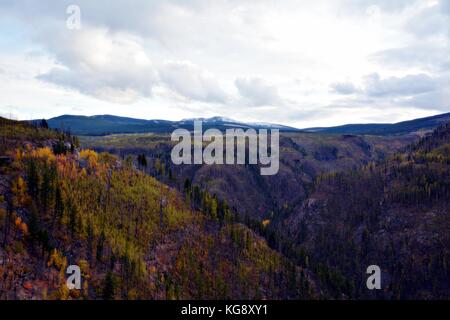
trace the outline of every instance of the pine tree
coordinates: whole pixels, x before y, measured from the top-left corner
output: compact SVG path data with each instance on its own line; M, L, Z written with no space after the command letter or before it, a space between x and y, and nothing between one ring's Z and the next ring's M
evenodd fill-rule
M215 196L211 199L210 204L210 213L211 217L213 220L217 220L218 219L217 212L218 205L216 196Z
M36 200L38 196L39 187L39 178L36 166L36 162L34 159L30 159L28 163L27 170L28 189L31 197Z
M110 271L108 271L104 280L103 291L103 299L106 300L114 300L116 292L117 282L117 280L114 274Z
M40 230L39 223L38 211L35 205L33 204L30 209L29 229L30 239L33 242L38 239Z
M54 224L56 221L57 220L62 218L64 213L64 203L62 198L61 189L59 185L57 185L55 193L55 201L54 214L54 218L52 223Z
M49 127L48 122L44 119L42 119L40 123L40 127L45 129L49 129Z
M103 230L99 238L97 245L96 260L101 262L102 260L103 252L105 237L104 231Z
M69 202L67 206L68 207L69 221L69 228L73 236L77 229L77 209L75 204L71 202Z
M51 165L44 164L43 175L40 191L40 198L42 210L47 213L49 206L52 202L54 194L54 181L56 177L56 168L55 164L49 164Z
M145 154L139 154L137 158L139 166L139 167L143 169L147 168L148 162L147 164L147 160Z

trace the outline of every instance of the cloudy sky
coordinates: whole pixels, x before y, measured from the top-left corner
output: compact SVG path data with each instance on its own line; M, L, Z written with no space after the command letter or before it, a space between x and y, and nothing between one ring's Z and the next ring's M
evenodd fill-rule
M111 114L149 119L156 118L177 120L183 118L219 115L246 121L268 121L303 127L336 125L353 122L391 122L450 112L450 0L216 0L175 0L171 1L145 0L122 1L90 0L0 0L0 115L23 119L51 117L63 114ZM77 5L81 11L81 29L67 29L67 7Z

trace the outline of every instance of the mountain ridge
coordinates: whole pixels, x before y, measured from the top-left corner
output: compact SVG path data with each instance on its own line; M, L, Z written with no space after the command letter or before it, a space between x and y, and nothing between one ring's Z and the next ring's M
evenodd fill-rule
M204 117L184 119L177 121L158 119L141 119L111 115L106 114L102 115L86 116L82 115L71 115L67 114L48 119L49 127L65 131L70 131L74 134L78 135L95 136L102 136L112 134L147 133L152 132L167 133L179 128L192 129L193 122L197 120L202 120L204 129L215 128L222 130L232 127L247 129L251 128L256 129L278 129L282 132L299 132L333 134L380 135L396 135L409 133L422 130L430 130L435 128L446 121L450 121L450 112L437 115L394 123L347 124L338 126L326 127L314 127L301 129L289 126L278 124L262 122L245 122L219 116L207 118ZM41 120L33 120L32 122L36 123Z
M99 136L113 134L144 133L151 132L163 132L167 133L179 128L192 129L194 121L199 120L203 121L203 129L214 128L222 130L233 127L247 129L276 129L287 132L296 132L301 130L296 128L277 124L267 123L248 123L222 117L201 118L183 119L179 121L174 121L158 119L145 120L111 115L77 116L79 115L63 115L46 120L50 128L70 132L77 135L86 135ZM40 120L31 121L37 124Z
M302 129L305 131L317 133L340 134L363 134L380 135L397 134L408 133L415 130L432 129L450 120L450 112L428 117L420 118L394 123L378 123L356 124L347 124L338 126L326 127L315 127Z

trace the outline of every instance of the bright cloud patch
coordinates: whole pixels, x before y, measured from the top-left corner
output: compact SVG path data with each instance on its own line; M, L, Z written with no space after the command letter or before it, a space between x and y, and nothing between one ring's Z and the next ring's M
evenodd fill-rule
M240 94L253 106L271 106L282 105L283 101L279 95L276 87L272 85L267 83L264 79L256 77L250 78L240 78L236 79L235 84L238 89Z
M225 103L228 99L226 94L212 74L189 62L183 61L170 61L163 64L160 69L160 76L165 85L180 95L188 99L214 103Z
M365 77L367 95L372 96L407 96L419 94L432 91L436 88L437 84L434 79L424 74L412 75L408 75L404 77L390 77L383 79L376 73Z
M123 103L131 103L140 96L151 97L152 88L157 82L156 72L150 59L140 43L134 37L124 34L112 34L103 29L84 29L80 32L75 32L70 41L64 41L63 37L67 35L67 31L46 44L54 54L57 61L61 66L39 76L38 78L47 81L70 88L78 90L83 93L102 99Z

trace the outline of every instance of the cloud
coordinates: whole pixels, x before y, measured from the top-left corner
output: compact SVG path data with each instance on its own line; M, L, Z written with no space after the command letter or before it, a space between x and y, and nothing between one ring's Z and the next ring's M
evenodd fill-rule
M363 85L356 95L340 99L334 101L332 105L336 107L342 107L347 109L351 109L371 106L378 109L412 108L424 110L432 110L448 112L450 109L450 76L446 75L436 77L432 77L425 74L417 74L407 75L403 77L390 77L382 78L377 72L364 77L363 81ZM345 93L340 94L345 95Z
M419 38L434 38L443 36L450 37L450 21L449 16L450 12L449 9L448 0L440 0L442 1L430 7L427 7L420 11L407 22L406 26L406 30L410 32Z
M448 44L442 42L434 43L426 43L422 42L422 43L403 47L385 50L372 54L369 59L381 65L385 65L399 69L406 68L413 68L425 70L433 72L438 72L450 70L450 56L449 54L450 48Z
M226 92L222 89L217 80L211 73L188 61L167 61L160 63L153 63L144 46L142 38L128 33L112 32L105 29L86 26L79 31L75 32L63 30L49 39L43 39L39 42L45 43L49 51L53 53L58 66L49 71L39 75L38 79L76 90L80 92L100 99L118 103L130 104L142 97L151 97L155 86L165 86L180 96L189 100L216 103L226 103L228 99ZM37 37L44 37L44 32Z
M391 77L383 78L377 73L373 73L363 77L363 88L357 88L352 82L339 82L331 84L330 86L335 92L343 95L347 95L357 93L368 98L373 97L385 97L410 96L424 93L436 90L439 86L439 80L424 74L417 74L407 75L403 77Z
M241 96L248 102L253 106L275 106L284 104L283 99L279 96L278 89L274 86L268 83L263 79L259 77L243 78L242 77L235 80L235 84Z
M353 83L347 81L345 82L340 82L332 83L330 86L333 91L339 94L346 95L348 95L356 93L360 91Z
M412 106L420 109L431 110L437 110L443 112L450 112L450 89L445 88L435 91L426 93L414 96L401 99L398 102L399 105L403 105L405 107L410 107Z
M406 9L415 5L415 4L421 0L357 0L342 0L340 3L343 11L353 12L354 13L359 14L363 13L364 14L375 10L387 13L400 13Z
M80 31L72 33L70 40L66 39L67 31L57 34L50 40L45 42L50 51L54 53L56 61L59 65L51 70L39 75L39 79L79 91L85 94L109 101L121 103L131 103L141 96L150 97L152 93L152 87L156 85L158 81L157 74L152 62L138 39L126 34L111 33L104 29L98 28L85 28Z
M159 70L160 72L160 77L166 86L180 95L188 99L206 102L219 103L225 103L228 99L227 95L213 75L190 62L186 61L168 61L163 64Z
M445 0L441 0L439 4L440 8L440 9L443 14L450 15L450 2Z
M446 74L439 77L434 80L436 83L435 90L428 91L420 94L414 95L410 97L406 97L398 102L405 106L413 106L422 109L429 109L442 111L446 112L450 112L450 75Z
M131 6L128 1L48 0L1 0L0 5L0 66L4 71L0 78L16 89L0 98L0 106L9 104L20 105L22 115L46 105L53 116L65 110L56 105L82 107L92 113L108 111L133 116L171 118L211 115L238 116L251 121L281 121L287 124L306 121L326 106L333 105L338 94L342 104L355 109L364 106L381 117L385 110L413 114L419 110L430 113L432 103L445 110L445 88L449 84L441 80L450 69L449 27L450 1L424 0L318 0L314 1L232 0L215 1L201 0L134 0ZM66 9L71 3L81 7L82 30L74 32L66 29ZM332 117L328 108L322 118L339 119L339 123L347 122L349 115ZM27 52L40 52L47 62L27 56ZM32 62L33 69L23 70L27 60ZM252 78L243 78L239 75L259 75ZM361 79L358 83L341 79ZM378 76L363 77L376 71ZM304 79L300 86L293 79ZM127 103L126 108L117 103Z
M414 95L432 91L436 89L437 85L436 80L425 74L409 75L402 77L390 77L382 79L376 72L365 77L365 93L369 96L397 96Z

